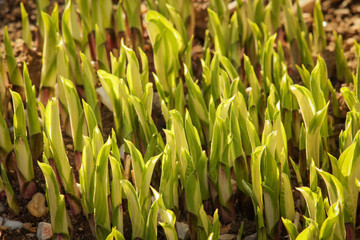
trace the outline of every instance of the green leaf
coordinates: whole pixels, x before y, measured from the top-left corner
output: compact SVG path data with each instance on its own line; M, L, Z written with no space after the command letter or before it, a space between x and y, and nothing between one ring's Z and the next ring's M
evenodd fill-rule
M192 103L192 105L188 107L193 107L197 112L199 119L207 125L209 120L208 116L208 112L203 95L199 86L194 82L186 65L184 65L184 72L186 84L188 88L189 92L189 99Z
M0 154L1 154L0 156L4 157L5 160L7 156L10 152L11 152L13 148L9 132L9 129L3 116L3 114L0 114ZM4 156L1 155L4 154Z
M25 8L23 2L20 2L21 15L22 23L22 33L23 31L22 37L28 49L31 49L32 42L32 38L31 34L29 21L28 17L28 13L27 13Z
M36 134L42 133L41 132L41 128L37 111L36 102L36 98L35 93L33 90L31 80L29 76L27 65L24 62L23 67L24 67L23 72L23 76L25 84L25 90L26 100L27 106L26 104L27 112L27 117L29 132L30 137Z
M150 124L149 125L151 117L150 116L146 116L146 112L143 105L142 104L140 99L135 96L131 95L130 94L129 99L136 112L143 131L145 136L146 143L148 143L150 141L151 137Z
M209 198L209 194L208 175L207 158L205 152L203 151L198 133L195 127L193 125L189 114L186 110L185 119L185 131L190 153L194 161L195 167L199 178L202 198L204 199L204 200Z
M295 225L289 220L282 217L282 221L290 237L290 240L295 240L298 235L298 232Z
M149 189L150 188L150 184L152 180L152 176L155 166L157 162L160 158L161 154L158 155L153 157L148 160L145 166L140 192L140 197L139 197L141 205L143 209L143 213L144 219L145 219L148 213L150 205L151 205L151 197Z
M33 162L31 153L28 142L26 137L22 136L20 136L15 138L14 143L14 150L16 158L17 165L17 169L19 170L21 176L24 180L26 184L27 183L31 181L34 177ZM21 188L21 192L23 191Z
M193 161L189 153L186 149L182 148L180 159L180 168L184 168L185 172L184 176L183 177L183 185L185 189L185 193L186 209L191 213L195 215L197 215L200 209L202 202L199 179L196 172Z
M10 208L14 211L16 215L20 213L21 210L15 196L10 182L7 176L4 164L2 162L1 165L1 175L0 182L3 187L3 188L5 191L7 202Z
M89 104L87 104L82 98L82 104L84 109L84 113L86 120L88 131L89 136L92 140L93 136L93 130L98 124L94 113Z
M132 239L138 238L143 239L143 238L145 234L145 222L142 214L139 200L137 196L134 188L129 181L125 180L121 180L121 185L123 189L127 199L129 213L132 225Z
M327 239L332 240L335 235L334 233L336 225L339 221L340 209L340 202L339 199L336 203L331 206L328 212L328 217L324 222L320 230L320 234L319 239Z
M123 221L123 217L122 196L122 189L120 181L125 178L124 177L122 173L122 169L121 162L120 162L115 158L111 156L108 158L110 159L112 175L111 188L112 212L112 225L117 227L115 228L119 229L119 231L123 233L124 232L123 225L124 225Z
M96 117L96 119L99 125L102 126L101 122L101 118L99 106L97 96L95 89L95 86L97 82L96 76L94 70L85 54L84 54L80 52L82 70L82 74L86 101L91 107Z
M301 110L301 114L302 114L305 125L305 128L308 129L313 118L316 112L315 105L313 98L309 90L302 86L298 85L294 85L290 88L292 92L296 97Z
M111 232L106 238L106 240L125 240L125 239L121 233L121 232L116 229L116 227L113 227Z
M83 81L81 75L81 71L75 44L75 40L77 40L76 31L77 33L78 29L77 22L74 22L74 13L75 9L73 6L73 1L68 1L65 8L62 18L62 25L63 37L66 49L66 51L69 61L70 67L74 81L77 85L82 85Z
M255 150L251 155L251 167L252 185L252 189L255 199L254 199L259 207L261 212L263 212L263 204L262 183L262 178L260 170L261 163L261 159L265 149L265 146L260 146L255 149Z
M44 24L44 45L42 55L42 60L41 77L40 88L46 87L54 89L57 78L57 51L56 47L58 42L58 37L55 26L50 16L44 12L41 12L41 17Z
M325 49L326 45L326 36L323 24L324 20L323 14L321 8L321 2L318 0L316 0L314 10L313 16L314 14L313 29L313 33L315 44L315 48L316 52L320 53L321 52Z
M182 117L180 113L176 110L171 110L170 113L172 124L171 129L173 133L176 140L176 148L177 156L180 157L182 148L185 148L187 151L188 149L188 144L186 138L184 126L184 122Z
M95 164L96 164L91 143L91 138L84 136L84 147L82 151L82 164L79 173L79 177L81 189L82 198L81 198L85 213L88 214L92 214L94 211L94 206L93 199L94 201L95 168Z
M329 173L326 172L320 169L317 169L319 174L320 174L324 181L326 185L331 205L335 204L339 200L340 204L339 208L342 210L339 211L343 211L342 208L343 208L345 201L344 190L342 185L338 179ZM339 226L339 230L338 228L336 232L336 237L344 239L346 234L343 215L338 222Z
M147 29L149 34L150 40L154 50L154 59L155 67L157 74L165 92L165 93L170 94L174 88L175 90L175 79L178 75L178 72L180 68L179 57L179 53L183 51L184 47L184 43L181 36L166 18L157 12L153 11L149 11L146 15L146 21Z
M158 200L155 200L152 204L150 208L149 213L147 217L146 226L145 235L144 239L157 239L157 220L159 211Z
M99 67L99 69L105 70L106 72L110 72L109 64L107 55L106 44L106 40L105 31L96 24L95 27L95 35L96 47L97 59Z
M115 129L117 134L118 140L123 139L120 137L122 133L123 124L121 116L122 116L122 109L120 100L119 91L117 91L119 88L120 81L118 77L103 70L98 70L97 74L98 74L101 84L104 88L110 100L113 110L115 126Z
M319 230L317 225L313 220L309 225L309 226L304 229L296 238L296 240L307 240L316 239L318 238Z
M323 201L321 193L318 189L317 192L315 192L311 191L311 189L307 187L301 187L296 189L301 192L306 202L310 218L317 222L320 227L325 219L325 211L323 205Z
M138 48L138 49L140 56L142 72L141 73L141 78L142 86L146 86L149 82L149 65L148 58L145 52L139 47Z
M57 180L54 172L50 165L44 163L38 162L39 165L44 175L46 182L46 195L48 207L49 207L51 223L52 223L52 230L55 235L62 235L65 239L70 239L68 228L67 211L66 213L64 196L60 194Z
M23 82L20 71L17 65L17 62L14 55L11 45L11 41L9 37L8 30L7 26L5 26L4 35L4 41L6 58L7 68L8 75L9 81L12 85L23 87ZM45 47L45 43L44 41L44 45Z
M99 238L105 238L109 234L111 230L109 210L108 202L109 190L108 160L111 146L111 141L110 136L105 144L101 148L96 158L95 182L94 191L94 215L96 227L96 236Z
M220 18L218 14L214 11L209 8L208 9L209 21L210 25L210 29L212 29L212 31L209 31L212 33L214 41L215 49L216 52L221 55L226 56L228 55L226 50L228 46L225 43L224 34L221 27Z
M320 166L320 161L322 158L321 144L321 140L320 129L327 115L327 109L329 105L329 102L324 108L317 112L316 113L311 120L306 131L306 151L307 161L309 165L312 158L315 162L315 166Z
M67 106L69 110L70 120L71 131L74 145L74 151L76 151L81 152L83 146L82 142L83 128L83 119L84 117L83 112L78 94L74 85L71 81L60 76L61 82L62 85L63 83L67 104Z
M166 208L171 209L178 208L179 204L178 199L178 165L176 161L176 145L174 135L170 131L166 130L165 131L167 143L163 152L162 163L161 169L162 169L159 192L164 196L164 201Z
M141 15L140 8L141 2L140 0L136 0L134 1L123 1L124 12L125 12L131 28L135 28L139 30L138 31L142 32L142 28L140 16Z
M60 127L59 110L58 101L54 98L49 101L46 107L45 113L44 126L46 137L47 137L52 154L57 170L62 180L62 182L66 192L76 199L80 197L79 191L75 183L72 171L65 150L64 142L62 136L62 132Z
M340 90L341 93L346 103L346 104L351 111L353 111L360 112L360 102L358 98L356 96L354 92L350 91L348 87L342 87Z
M280 204L281 216L290 220L293 221L295 217L295 210L294 201L290 180L287 174L283 173L281 175L281 187ZM284 223L284 218L283 221Z
M127 57L128 63L126 76L127 74L127 82L129 86L129 89L131 94L137 96L135 97L141 98L143 94L143 87L141 79L140 70L139 64L134 51L130 48L128 48L124 45L121 46L125 49L125 50Z
M21 97L19 93L15 92L10 89L9 91L10 91L12 98L13 102L14 120L13 118L14 130L14 136L15 138L20 137L26 138L27 134L26 128L25 115L24 109Z
M175 27L178 31L182 38L184 43L189 43L188 38L184 23L182 19L179 10L180 12L180 9L176 9L175 7L168 4L165 4L169 15L170 20L174 23Z

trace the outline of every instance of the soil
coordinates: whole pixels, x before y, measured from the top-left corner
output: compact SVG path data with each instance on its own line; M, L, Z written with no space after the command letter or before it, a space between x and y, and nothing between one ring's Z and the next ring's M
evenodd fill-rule
M328 45L326 50L323 55L328 66L329 77L338 91L341 86L341 82L337 81L336 76L333 30L343 37L345 56L353 73L357 66L355 53L354 40L360 42L360 4L355 1L323 0L322 7L326 24L325 29L328 40ZM20 0L0 0L0 50L4 57L3 35L5 26L8 26L9 35L13 46L13 50L20 68L22 68L22 61L28 65L30 76L37 89L40 83L41 59L42 53L35 48L27 50L22 39L21 21L21 17L19 5ZM9 170L8 176L20 206L21 210L19 214L15 215L8 206L6 198L0 197L0 203L4 205L5 209L1 214L2 217L20 221L24 223L31 223L33 227L31 232L24 229L16 231L8 230L0 231L0 239L37 239L35 233L38 223L42 221L50 222L50 218L48 214L41 218L36 218L29 213L26 208L28 201L20 197L19 188L15 171ZM195 78L200 79L202 72L200 61L202 54L202 47L205 31L207 27L207 13L208 1L204 0L195 0L193 5L196 18L195 34L193 50L193 66ZM249 204L249 201L235 201L235 205L237 213L237 219L232 224L222 227L224 233L226 227L226 233L236 234L243 221L244 224L244 236L250 235L256 232L256 224L253 218L253 210L251 204L244 208L244 204ZM69 210L68 212L73 228L73 239L95 239L92 235L86 217L82 215L74 217ZM104 140L109 136L114 125L112 112L102 105L101 114ZM37 13L35 1L31 0L23 0L25 7L28 11L33 37L33 46L36 46L36 17ZM45 183L43 175L34 159L35 179L38 191L45 194ZM64 140L70 162L74 165L74 155L71 138L64 135ZM145 51L149 58L150 72L154 70L151 46L145 42ZM126 239L130 239L131 227L129 216L124 216ZM344 116L336 120L336 130L335 137L336 139L339 131L344 128ZM154 119L162 119L160 110L154 107ZM59 7L60 14L64 7L64 0L58 1ZM312 20L311 14L305 19L310 27ZM159 228L159 238L164 238L163 230ZM8 125L11 126L12 122L9 115L8 120ZM186 220L186 217L182 215L179 220ZM55 2L51 1L50 10ZM164 124L155 122L157 126ZM294 198L299 199L298 195ZM342 104L346 110L345 104Z

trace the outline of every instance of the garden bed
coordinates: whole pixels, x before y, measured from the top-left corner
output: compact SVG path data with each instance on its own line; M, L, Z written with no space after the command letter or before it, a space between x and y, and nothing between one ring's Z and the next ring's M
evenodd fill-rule
M341 87L354 85L344 84L343 80L337 79L334 31L343 36L343 50L350 70L354 73L357 67L357 62L355 51L354 40L360 42L360 4L353 1L324 0L321 4L324 15L327 47L321 54L327 65L328 76L334 87L339 103L340 114L336 116L329 110L330 116L333 120L333 135L328 138L339 147L339 137L340 131L345 129L345 119L348 109L340 93ZM7 25L15 57L22 72L22 61L27 64L32 82L39 92L41 77L41 62L42 50L36 48L37 38L36 18L37 14L35 1L23 1L28 12L33 40L34 49L27 49L22 38L21 14L18 0L0 1L0 34L2 55L5 56L4 43L4 29ZM28 229L14 230L4 229L0 230L1 239L37 239L35 232L39 222L51 222L49 213L38 219L29 213L26 207L29 201L22 198L17 178L16 169L10 167L7 172L8 177L21 210L19 214L14 214L7 203L5 195L1 196L0 203L5 207L0 216L9 219L31 224L32 228ZM244 194L239 192L233 196L234 201L235 217L231 223L222 224L220 228L220 235L231 234L235 236L243 223L243 238L258 232L252 204L250 197L245 200ZM200 60L204 55L203 48L208 17L207 10L209 2L197 0L194 4L194 13L196 17L195 27L191 58L193 78L201 81L203 72ZM72 239L95 239L92 233L87 218L82 214L74 217L67 202L66 208L73 230ZM301 83L301 77L296 69L292 69L291 63L291 47L286 41L285 31L282 26L278 31L277 40L284 40L283 46L289 74L294 83ZM113 111L101 103L100 108L103 129L102 134L104 141L111 135L111 129L115 129ZM159 98L158 102L154 101L152 116L154 123L159 131L167 127L163 117ZM67 155L71 166L76 169L74 146L71 135L62 132ZM44 175L34 158L34 177L38 192L45 194L46 190ZM144 31L145 42L144 50L149 60L149 72L156 72L153 57L153 52L148 33ZM185 196L179 195L180 201L177 222L191 222L191 217L185 210ZM131 222L126 204L124 204L124 239L131 239ZM305 21L311 32L313 21L312 11L308 12L304 9ZM295 147L288 150L291 157L297 162L300 154L306 154ZM298 191L294 191L295 207L300 208L301 195ZM13 125L13 113L9 111L6 121L10 130ZM291 167L291 175L290 179L293 186L298 186L294 170ZM288 234L284 226L280 224L278 239ZM161 240L166 238L163 229L158 225L158 236ZM60 18L65 7L63 1L58 1ZM328 151L336 157L340 155L339 149L332 149ZM210 207L204 210L212 217L212 203L208 200ZM75 180L79 184L79 173L75 171ZM144 3L142 7L143 17L147 10ZM210 149L204 149L210 158ZM149 81L155 83L151 73ZM356 233L360 232L356 223ZM186 84L184 92L189 91ZM161 132L163 138L165 143L165 134ZM204 201L205 209L208 202ZM241 77L246 77L243 71ZM154 182L160 184L159 179ZM220 222L224 219L220 215ZM52 1L51 6L55 6Z

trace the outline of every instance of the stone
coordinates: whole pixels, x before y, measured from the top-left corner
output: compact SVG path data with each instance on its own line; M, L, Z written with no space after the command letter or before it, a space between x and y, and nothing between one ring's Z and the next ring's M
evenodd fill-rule
M13 230L17 229L21 229L23 227L23 223L19 221L9 220L10 219L5 219L3 225L4 226L8 228Z
M304 13L308 13L313 14L314 9L315 5L315 0L299 0L299 5L303 12ZM295 3L293 6L293 12L297 13L296 12L297 5Z
M0 226L0 231L5 231L9 228L5 226Z
M224 235L220 235L219 240L235 240L237 235L235 234L222 234Z
M27 208L31 215L35 216L36 217L41 217L45 215L47 213L48 209L49 208L45 207L45 198L44 194L37 192L39 193L34 194L31 201L28 203Z
M30 231L31 227L32 227L32 223L24 223L23 226L23 228Z
M39 240L44 240L51 239L53 235L52 231L51 224L46 222L40 222L38 226L37 233L36 235Z
M248 235L248 236L243 239L245 240L257 240L258 236L257 235L259 234L255 233L254 234Z
M178 234L179 239L184 240L189 230L189 228L188 224L181 222L176 222L176 227Z
M220 228L220 234L224 234L225 235L229 232L231 228L231 224L226 224L228 225L222 226Z

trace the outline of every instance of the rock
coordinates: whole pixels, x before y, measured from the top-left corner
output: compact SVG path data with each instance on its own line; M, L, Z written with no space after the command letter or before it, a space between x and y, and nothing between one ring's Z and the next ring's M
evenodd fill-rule
M0 226L0 230L3 231L5 231L9 228L5 226L4 226Z
M314 9L315 5L315 0L299 0L299 5L303 12L304 13L308 13L313 14ZM293 9L294 12L296 12L296 4L294 4Z
M187 234L189 230L189 228L188 224L181 222L176 222L176 227L178 234L179 239L183 240Z
M49 208L45 207L45 196L41 193L36 193L32 198L32 200L28 203L27 208L30 213L34 216L37 217L41 217L47 213L48 209Z
M219 240L235 240L237 235L235 234L223 234L225 235L220 235Z
M66 147L66 149L72 151L73 149L73 145L71 144L67 144Z
M24 223L23 226L23 228L30 231L31 227L32 227L32 223Z
M220 234L224 234L225 235L229 232L231 228L231 224L227 224L227 225L220 227Z
M17 229L21 229L23 227L23 223L18 221L8 220L10 219L4 219L4 224L2 225L8 228L13 230Z
M258 238L257 233L255 233L253 234L248 236L243 239L245 240L256 240Z
M53 234L52 231L51 224L46 222L40 222L38 226L37 233L37 235L36 233L38 239L41 240L51 239Z

